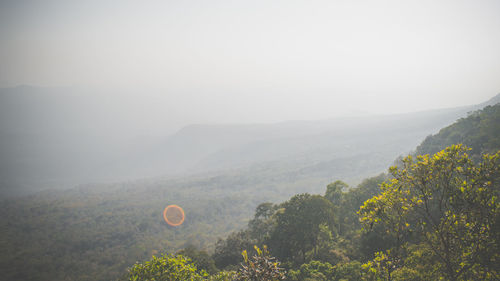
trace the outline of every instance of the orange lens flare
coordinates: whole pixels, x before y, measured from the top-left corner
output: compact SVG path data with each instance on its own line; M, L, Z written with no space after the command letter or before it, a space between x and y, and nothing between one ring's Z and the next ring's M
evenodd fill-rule
M163 214L164 219L168 225L173 226L178 226L182 224L184 222L185 216L184 212L182 208L176 205L169 205L164 209Z

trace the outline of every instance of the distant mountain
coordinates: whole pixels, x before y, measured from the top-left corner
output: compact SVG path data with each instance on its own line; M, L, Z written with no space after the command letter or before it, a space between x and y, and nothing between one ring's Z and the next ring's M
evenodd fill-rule
M348 117L314 121L290 121L272 124L228 125L193 125L186 127L175 134L160 148L156 152L156 166L169 167L173 170L192 173L225 170L264 164L270 166L285 167L296 172L309 173L325 177L339 177L349 180L360 179L384 170L399 155L408 153L428 135L464 116L469 112L500 101L500 94L483 104L463 107L394 115Z
M168 138L167 133L158 137L136 137L141 125L135 121L142 111L133 104L125 108L117 107L122 102L109 96L89 95L84 91L65 88L41 88L21 86L13 88L0 89L0 195L57 187L71 187L82 183L120 181L148 177L185 175L256 167L279 170L285 173L321 178L325 181L335 178L342 178L354 182L384 170L397 156L408 152L427 136L472 111L497 102L500 96L480 105L396 115L348 117L314 121L292 121L270 124L189 125Z

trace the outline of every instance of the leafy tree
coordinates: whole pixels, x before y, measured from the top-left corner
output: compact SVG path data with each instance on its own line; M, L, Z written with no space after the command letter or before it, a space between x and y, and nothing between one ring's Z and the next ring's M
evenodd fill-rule
M231 268L235 269L238 264L241 260L241 252L245 250L249 251L253 251L253 245L260 244L264 244L268 242L271 234L275 226L275 217L274 215L277 209L277 206L267 202L259 204L256 208L254 218L248 222L248 229L232 233L225 239L219 239L215 246L215 251L213 258L217 267L222 269L225 268Z
M335 276L333 280L346 281L352 281L365 280L365 273L362 267L362 264L358 261L351 261L353 262L343 263L337 264L335 267Z
M344 192L348 190L349 186L344 182L339 180L327 185L327 189L324 197L329 200L335 205L337 206L341 203Z
M386 270L389 279L392 271L402 267L404 263L408 242L412 242L412 233L417 233L422 242L431 252L438 268L448 280L494 280L499 278L500 252L498 234L500 215L500 186L500 154L485 155L479 164L474 164L466 152L470 150L461 145L453 145L432 156L427 155L414 157L409 156L403 160L403 166L390 168L393 179L383 184L381 194L366 201L359 211L362 220L367 228L377 224L382 225L396 242L393 248L377 255L379 263Z
M257 241L263 243L269 239L273 228L274 224L273 216L277 208L274 204L266 202L258 205L255 212L254 219L250 220L248 224L248 228L252 237Z
M444 278L442 272L435 265L437 261L431 250L428 245L424 243L409 245L408 255L405 259L405 263L403 267L395 270L392 275L393 280L413 280L417 281L434 280L439 280Z
M262 250L255 246L254 247L257 254L250 258L249 258L246 250L242 252L244 263L238 271L236 276L235 281L273 281L284 280L286 273L284 269L279 267L280 263L275 258L270 256L270 255L265 244Z
M181 255L187 257L191 259L198 269L203 270L204 270L210 274L214 274L218 271L215 265L215 263L211 256L205 251L203 250L197 250L194 246L190 245L189 246L177 252L178 255Z
M334 206L334 210L337 215L341 209L341 205L344 200L343 201L344 194L348 189L349 187L345 182L338 180L334 182L327 185L327 188L324 197L330 201ZM339 217L339 219L336 224L336 228L339 234L342 230L343 229L342 224L342 219L340 219L344 217Z
M361 226L357 212L364 201L365 201L381 192L379 185L387 179L385 174L380 175L363 180L357 187L350 189L342 195L342 199L339 207L336 209L337 225L338 234L351 237L356 235L355 232L361 228Z
M338 263L350 261L344 252L342 245L339 245L333 235L329 227L325 224L321 224L319 234L318 232L317 250L313 251L310 251L308 257L307 255L308 260L315 260L329 263L335 265Z
M306 264L302 264L298 270L294 270L290 271L288 275L290 280L294 281L311 280L322 280L326 281L329 280L333 280L335 273L335 268L330 263L313 260Z
M292 281L299 281L314 280L318 281L322 280L335 281L354 281L365 280L365 272L362 267L361 263L357 261L345 263L341 263L334 266L327 262L323 262L314 260L301 265L299 269L289 271L288 278Z
M207 279L210 281L234 281L236 278L236 272L232 271L221 271L214 275L212 275Z
M276 225L271 235L270 242L272 249L280 259L286 259L287 261L304 263L306 259L306 253L311 250L317 251L318 236L320 232L320 225L324 224L330 226L334 223L333 204L320 195L299 194L282 204L276 214Z
M203 280L208 275L203 272L198 272L196 266L192 263L190 259L179 255L175 256L171 255L163 255L159 257L153 256L151 260L143 263L138 263L131 267L123 280L128 280L139 281L143 280L170 281L192 281Z
M252 249L252 245L255 245L256 240L252 238L251 233L247 230L236 232L230 234L226 239L219 239L216 243L215 247L215 251L213 255L214 260L217 268L221 269L225 269L229 266L236 266L241 260L241 253L243 250Z

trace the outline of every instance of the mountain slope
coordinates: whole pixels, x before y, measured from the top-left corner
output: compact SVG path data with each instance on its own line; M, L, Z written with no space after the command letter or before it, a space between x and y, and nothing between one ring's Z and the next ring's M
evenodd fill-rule
M383 170L399 155L407 153L420 143L426 136L435 132L459 118L466 116L467 112L481 108L486 105L493 104L500 100L500 94L494 98L480 105L396 115L352 117L315 121L294 121L272 124L232 125L195 125L187 127L171 137L165 145L157 151L158 158L163 160L163 166L175 165L179 170L192 173L239 168L265 163L297 170L315 170L316 175L320 172L353 181L356 178L336 170L336 162L358 158L362 155L375 161L370 165L352 166L354 173L363 178L371 174L364 174L368 169L373 174Z
M354 182L383 170L397 156L411 150L426 136L483 105L471 106L398 115L351 117L312 121L292 121L270 124L194 125L185 127L170 137L165 133L155 136L138 137L148 123L139 123L144 105L128 104L122 108L115 105L124 103L115 95L104 95L100 99L84 90L24 87L0 89L0 196L59 187L69 187L90 182L110 182L157 176L172 176L238 169L264 165L290 173L300 172L323 177L325 181L334 178L342 178ZM371 159L367 162L357 160L361 158ZM348 171L340 167L347 163Z
M471 148L474 155L478 155L486 153L495 153L500 147L500 103L492 106L487 106L483 109L478 111L472 112L465 118L461 118L453 124L440 130L437 134L427 137L416 149L416 154L431 154L441 150L444 148L453 144L462 143Z
M338 173L356 177L353 171L361 167L373 167L380 159L369 152L342 157L297 169L297 165L282 166L282 162L270 161L228 171L206 173L188 177L164 178L131 181L112 184L90 184L63 191L47 191L17 199L5 200L0 205L0 248L0 270L5 280L113 280L135 261L149 259L152 254L164 251L171 252L191 244L197 247L211 249L217 239L245 226L257 205L262 202L280 202L297 193L323 193L327 182L336 175L328 174L335 166ZM177 204L184 208L186 219L182 226L173 228L166 225L162 216L163 208L170 204ZM488 121L485 125L486 132L493 132L497 123ZM396 139L387 142L387 151ZM406 126L403 118L400 126Z

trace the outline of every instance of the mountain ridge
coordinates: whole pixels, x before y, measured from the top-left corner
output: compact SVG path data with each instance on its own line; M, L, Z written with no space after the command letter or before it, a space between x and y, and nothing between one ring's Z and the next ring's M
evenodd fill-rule
M325 168L323 175L330 173L343 177L335 172L335 167L327 168L329 163L334 163L346 153L372 145L380 163L374 167L365 166L366 170L381 170L397 156L408 152L428 135L472 111L500 99L500 94L478 105L410 113L387 115L339 117L319 120L292 120L273 123L238 124L194 124L186 126L169 136L146 137L140 140L126 136L129 132L128 125L134 116L123 117L116 116L120 110L108 108L112 101L106 100L94 110L94 105L101 100L87 100L83 92L79 92L75 101L65 94L66 88L40 88L23 86L10 93L0 88L0 135L3 143L0 149L0 196L36 191L48 188L68 188L90 182L115 182L137 178L178 176L243 168L262 163L289 166L294 171L317 165ZM388 151L385 138L393 142L395 151ZM371 143L367 141L363 143L359 139L374 139ZM101 122L93 122L97 117Z

